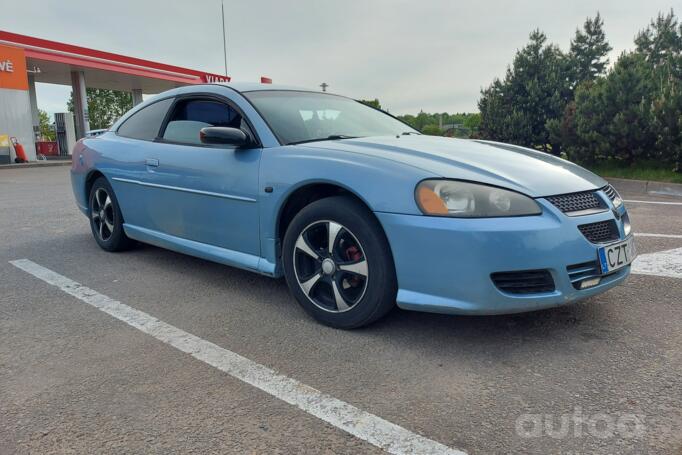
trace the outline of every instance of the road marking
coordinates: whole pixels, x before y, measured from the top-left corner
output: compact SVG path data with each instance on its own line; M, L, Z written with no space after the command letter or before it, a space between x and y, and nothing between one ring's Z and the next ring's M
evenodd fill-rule
M636 258L632 265L632 273L647 275L651 275L676 278L682 278L682 247L655 253L642 254Z
M682 235L670 234L666 234L646 233L636 233L633 235L640 237L650 237L665 238L669 238L682 239Z
M677 202L657 201L652 201L632 200L624 200L624 202L629 203L638 203L649 204L670 205L682 205L682 202Z
M150 315L108 297L27 259L11 260L11 264L72 296L185 353L306 412L332 425L393 454L435 454L466 455L465 453L424 437L333 397L219 346L157 319Z

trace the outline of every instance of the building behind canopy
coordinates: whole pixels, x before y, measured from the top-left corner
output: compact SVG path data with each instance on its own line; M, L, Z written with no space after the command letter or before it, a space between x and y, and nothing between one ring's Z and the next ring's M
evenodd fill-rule
M0 137L16 137L19 143L23 145L29 160L36 160L36 140L40 134L35 82L70 85L73 89L75 134L76 138L81 138L90 130L86 97L86 87L132 92L133 104L141 103L143 94L154 94L183 85L211 82L230 82L230 77L87 48L8 32L0 30Z

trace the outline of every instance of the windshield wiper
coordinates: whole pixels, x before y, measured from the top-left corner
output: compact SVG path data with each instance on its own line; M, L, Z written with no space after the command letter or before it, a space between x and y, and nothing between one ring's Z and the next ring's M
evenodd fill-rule
M401 135L421 135L421 133L409 131L405 132L402 132Z
M295 145L305 143L321 141L336 140L357 138L359 136L340 135L336 134L338 135L330 135L326 137L322 138L309 139L300 141L290 142L286 145Z

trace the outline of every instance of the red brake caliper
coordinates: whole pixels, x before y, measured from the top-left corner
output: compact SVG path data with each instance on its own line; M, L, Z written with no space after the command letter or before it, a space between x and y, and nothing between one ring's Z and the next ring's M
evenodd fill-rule
M356 262L362 259L362 253L357 247L353 245L346 249L345 253L347 260L351 261ZM357 276L353 276L349 279L347 279L348 283L353 287L357 287L361 284L360 280Z

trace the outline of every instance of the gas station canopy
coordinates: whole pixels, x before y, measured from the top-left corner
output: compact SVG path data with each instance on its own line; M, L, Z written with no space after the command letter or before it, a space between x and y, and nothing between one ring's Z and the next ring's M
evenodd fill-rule
M70 141L60 142L60 124L71 124L71 136L81 138L90 130L86 88L97 88L131 92L134 105L142 102L142 94L155 94L179 86L202 83L229 82L230 77L122 55L0 30L0 137L16 137L26 150L29 161L36 158L35 142L40 135L39 120L35 86L35 82L70 85L73 91L74 114L60 117L64 121L56 123L60 154L68 154L71 149ZM10 158L5 155L4 162Z
M219 75L102 51L8 32L0 30L0 44L23 48L26 57L27 69L34 74L35 82L72 85L71 72L76 71L83 72L88 87L125 91L140 90L144 93L158 93L168 89L183 85L210 82L228 82L230 78L224 75Z

